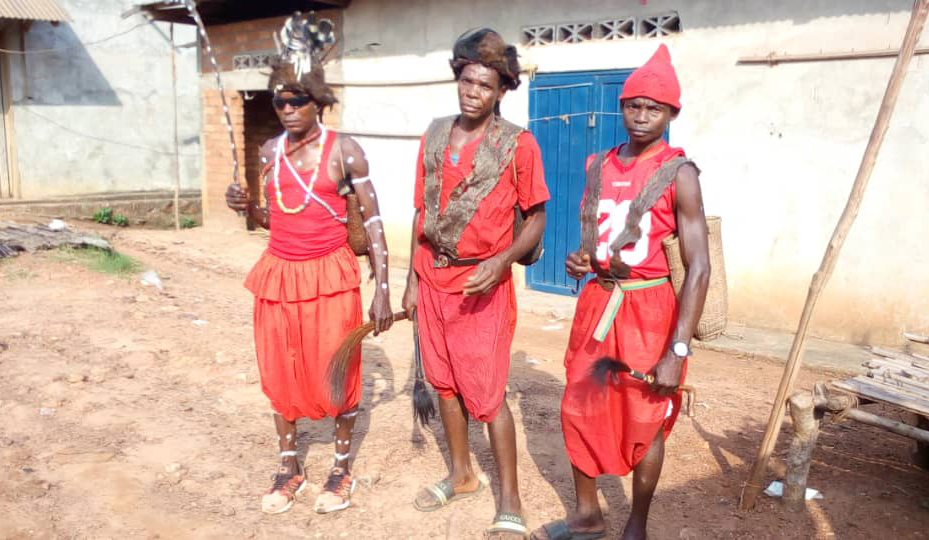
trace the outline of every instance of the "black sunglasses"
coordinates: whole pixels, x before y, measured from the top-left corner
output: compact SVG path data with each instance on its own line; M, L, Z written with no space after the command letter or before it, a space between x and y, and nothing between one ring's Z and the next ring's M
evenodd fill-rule
M283 110L288 103L292 108L297 109L301 108L307 105L312 101L311 97L304 95L298 95L290 98L276 97L272 98L272 103L275 109L279 110Z

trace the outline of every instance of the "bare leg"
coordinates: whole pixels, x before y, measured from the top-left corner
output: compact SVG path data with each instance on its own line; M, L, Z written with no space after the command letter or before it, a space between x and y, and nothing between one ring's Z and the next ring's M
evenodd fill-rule
M459 395L448 399L439 397L439 409L450 453L451 469L448 479L452 485L456 494L470 492L476 490L479 485L479 481L473 470L470 458L468 436L468 413ZM430 506L434 498L428 491L423 491L417 497L417 504L424 506Z
M575 513L565 519L570 530L577 533L588 533L605 531L605 523L597 497L596 479L587 475L577 468L572 466L577 500ZM548 540L548 535L540 528L533 533L532 539L537 540Z
M664 454L664 443L663 430L659 429L646 455L636 466L633 471L633 499L631 513L623 531L622 540L645 540L647 536L647 522L650 504L662 470Z
M349 457L351 450L351 446L353 435L353 430L357 414L357 406L348 411L340 413L335 420L335 458L334 467L341 467L347 474L349 471Z
M515 426L510 409L505 400L493 421L488 424L488 430L490 442L499 473L501 494L500 511L520 514L521 510L521 503L518 488L516 458Z
M279 442L279 447L282 453L287 451L287 455L282 456L281 470L279 472L290 476L302 473L302 468L295 455L288 454L296 451L296 433L295 422L287 421L281 414L274 414L274 420Z

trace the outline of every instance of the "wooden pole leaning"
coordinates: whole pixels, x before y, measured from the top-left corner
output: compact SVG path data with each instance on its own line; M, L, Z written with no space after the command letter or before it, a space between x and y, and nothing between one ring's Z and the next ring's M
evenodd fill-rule
M929 13L929 0L916 0L904 38L856 177L849 198L828 245L818 271L813 275L806 300L769 418L762 442L748 478L743 486L740 501L740 509L747 510L753 508L756 497L763 488L762 483L765 471L782 425L787 397L793 387L800 368L805 338L811 317L820 293L831 275L844 242L856 217L883 141L910 62Z

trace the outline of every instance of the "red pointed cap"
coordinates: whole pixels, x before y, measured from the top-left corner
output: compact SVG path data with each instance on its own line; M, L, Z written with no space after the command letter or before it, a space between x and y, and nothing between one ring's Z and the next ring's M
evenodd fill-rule
M642 97L646 97L668 105L677 109L681 109L680 99L681 93L681 88L671 61L670 54L666 45L661 44L651 58L642 66L634 71L627 79L624 84L620 100Z

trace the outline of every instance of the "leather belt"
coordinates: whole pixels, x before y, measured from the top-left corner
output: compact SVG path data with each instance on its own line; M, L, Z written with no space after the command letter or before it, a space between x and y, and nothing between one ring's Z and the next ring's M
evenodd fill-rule
M446 254L433 252L433 268L439 268L456 267L473 266L481 263L487 259L473 258L455 258Z

